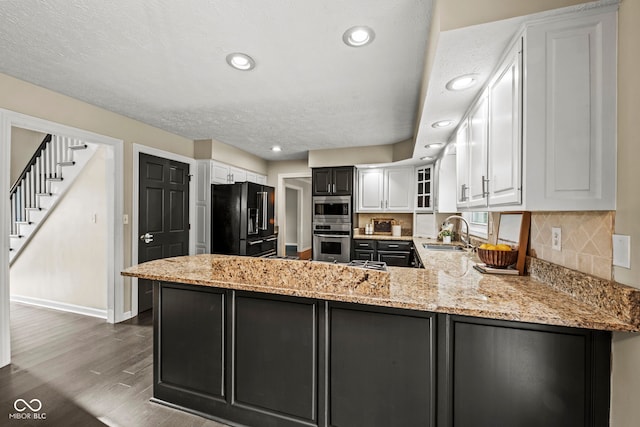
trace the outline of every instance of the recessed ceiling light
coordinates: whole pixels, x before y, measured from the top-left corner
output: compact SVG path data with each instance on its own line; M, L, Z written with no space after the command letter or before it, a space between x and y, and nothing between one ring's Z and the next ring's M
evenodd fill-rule
M343 40L346 45L353 47L361 47L366 45L370 43L374 40L375 36L374 32L371 28L364 26L355 26L348 29L343 35Z
M433 157L429 156L423 156L425 157L421 157L420 160L424 161L428 161L433 160Z
M454 123L453 122L452 120L443 120L433 123L432 126L434 128L441 128L450 126Z
M277 146L274 146L270 149L274 152L278 152L282 151L282 148L281 147L276 145Z
M455 78L451 80L445 85L448 90L455 91L463 90L474 86L477 82L477 74L466 74L468 75L463 75Z
M433 144L429 144L425 145L425 148L432 149L437 149L441 148L446 144L442 143L431 143Z
M252 70L255 66L255 61L248 55L241 53L236 52L231 54L227 55L226 60L229 65L234 68L239 70L244 71Z

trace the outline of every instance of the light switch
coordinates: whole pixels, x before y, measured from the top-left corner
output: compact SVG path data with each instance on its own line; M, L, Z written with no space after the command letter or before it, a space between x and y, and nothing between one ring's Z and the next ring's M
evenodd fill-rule
M123 217L123 224L125 225L129 224L129 216L126 214L124 214Z
M626 268L630 268L630 236L626 235L621 235L613 234L613 265L622 267Z

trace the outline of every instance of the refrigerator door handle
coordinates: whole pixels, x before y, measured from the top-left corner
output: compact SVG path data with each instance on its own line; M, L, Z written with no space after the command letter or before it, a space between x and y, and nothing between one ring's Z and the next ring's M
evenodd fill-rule
M262 212L260 216L261 222L259 225L259 230L267 230L268 226L267 221L268 223L268 217L267 219L268 214L267 210L268 198L268 192L258 192L258 204Z

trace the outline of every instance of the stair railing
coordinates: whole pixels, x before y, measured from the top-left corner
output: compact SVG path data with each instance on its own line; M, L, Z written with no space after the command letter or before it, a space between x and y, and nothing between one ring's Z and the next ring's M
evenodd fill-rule
M61 165L72 163L72 154L69 148L72 140L70 138L55 136L48 134L36 150L20 175L10 190L10 208L11 214L10 235L19 236L19 223L29 223L28 211L32 209L39 209L39 195L50 195L48 181L62 180Z

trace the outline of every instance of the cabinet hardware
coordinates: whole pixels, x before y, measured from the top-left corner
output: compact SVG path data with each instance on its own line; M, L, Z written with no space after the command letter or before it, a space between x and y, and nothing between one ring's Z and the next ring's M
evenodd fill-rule
M331 193L331 185L329 182L327 189L327 193Z
M253 241L248 241L247 243L251 246L263 243L263 240L257 240Z
M467 200L466 191L468 187L467 186L466 184L461 184L461 191L460 202L468 201Z
M486 179L484 175L482 177L482 197L485 198L489 196L488 187L489 179Z
M395 245L391 244L387 246L389 247L387 248L398 248L399 246L400 245Z
M388 208L389 207L389 203L387 199L385 202L385 208Z
M333 187L333 193L337 192L336 191L336 185L334 182Z

